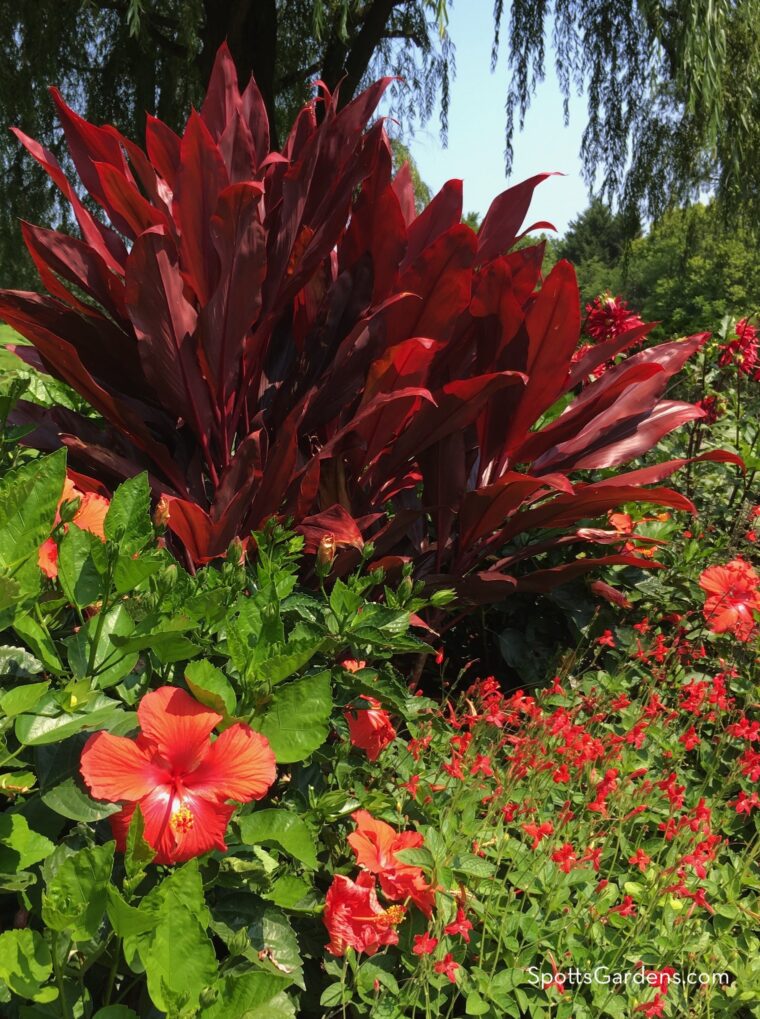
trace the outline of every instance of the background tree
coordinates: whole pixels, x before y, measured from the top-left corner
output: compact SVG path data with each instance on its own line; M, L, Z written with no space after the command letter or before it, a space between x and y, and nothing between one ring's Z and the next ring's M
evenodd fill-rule
M0 32L7 45L0 75L0 123L16 125L55 146L52 109L43 88L54 81L89 119L113 122L127 134L140 139L146 109L178 125L192 102L199 102L218 45L227 38L242 81L254 73L280 137L317 76L333 89L341 80L341 103L347 102L365 79L384 73L403 77L392 87L392 112L403 132L430 118L440 99L441 129L445 136L450 86L454 73L454 44L446 29L446 11L455 0L18 0L0 5ZM551 32L566 112L572 90L587 94L588 118L582 148L586 177L606 199L653 217L707 189L715 192L723 213L753 225L760 216L760 4L755 0L577 0L494 0L493 64L503 44L507 51L505 157L507 173L511 170L513 136L545 71L547 37ZM5 203L0 215L0 274L4 282L18 282L22 274L14 217L54 221L60 210L13 140L0 134L0 182Z
M640 226L637 217L613 212L605 202L597 197L583 213L571 221L564 236L556 242L557 257L569 259L576 267L582 302L587 303L606 289L616 292L621 288L624 259L631 238L640 234Z
M647 232L627 243L625 222L600 201L595 201L571 223L566 234L548 248L557 257L569 258L575 264L583 303L608 290L625 298L646 321L659 321L658 335L684 335L705 330L716 331L725 315L740 317L760 314L760 285L755 268L760 256L760 246L755 233L739 226L727 229L716 203L692 205L667 211Z

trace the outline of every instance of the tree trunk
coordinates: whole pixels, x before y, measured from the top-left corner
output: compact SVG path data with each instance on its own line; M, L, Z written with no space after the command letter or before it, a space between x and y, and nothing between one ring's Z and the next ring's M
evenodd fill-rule
M252 73L266 105L270 125L270 136L273 148L279 147L275 110L275 91L274 86L277 43L277 19L276 0L204 0L205 26L203 33L203 46L198 58L199 69L205 87L208 81L218 47L226 40L237 69L239 86L244 89Z

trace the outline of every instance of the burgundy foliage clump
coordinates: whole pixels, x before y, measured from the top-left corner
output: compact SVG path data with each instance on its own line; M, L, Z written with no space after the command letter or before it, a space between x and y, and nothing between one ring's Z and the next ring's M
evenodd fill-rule
M577 472L619 466L651 449L668 431L705 413L694 405L663 399L669 381L707 336L652 346L618 362L594 382L593 371L647 335L643 323L597 344L573 363L581 326L576 273L564 260L542 279L542 244L513 250L541 174L497 196L477 233L462 223L462 181L452 179L418 215L408 167L393 175L389 142L380 120L367 127L389 81L379 81L343 109L327 90L301 111L280 153L271 151L265 106L253 80L241 94L229 52L221 48L202 110L192 113L182 137L149 115L144 150L110 127L84 121L52 89L71 156L83 186L106 218L90 213L50 152L18 130L16 135L71 202L81 237L22 223L23 236L48 294L0 291L0 315L34 344L24 355L84 396L103 420L25 405L20 414L37 426L27 440L44 450L65 444L72 467L110 486L147 469L155 497L166 497L169 527L194 563L207 562L275 514L294 517L313 552L326 532L336 538L336 572L349 569L370 536L379 562L389 568L410 560L431 586L454 582L465 601L485 602L519 589L539 592L602 563L652 564L628 551L586 558L545 569L531 559L561 545L620 544L618 532L584 526L622 503L640 501L691 510L688 499L660 485L684 460L584 481ZM569 396L562 413L546 413Z

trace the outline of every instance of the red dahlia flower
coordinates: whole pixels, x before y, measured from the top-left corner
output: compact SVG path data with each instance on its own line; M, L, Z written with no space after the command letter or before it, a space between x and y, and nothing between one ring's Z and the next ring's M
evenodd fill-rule
M365 751L369 760L374 762L382 751L396 736L396 731L391 722L390 716L381 706L380 702L371 697L362 695L361 699L369 705L368 709L363 708L345 713L352 745Z
M403 905L394 905L384 910L377 900L374 877L363 871L355 882L342 875L336 875L326 895L323 921L330 935L327 950L337 956L343 956L349 947L372 956L382 945L398 944L398 935L395 929L403 920L405 912Z
M395 854L403 849L420 848L423 844L423 835L414 831L398 832L390 825L373 817L366 811L360 810L351 815L357 826L357 830L348 836L348 841L356 854L358 864L371 874L378 875L383 893L392 901L412 900L427 916L431 915L435 900L435 891L425 879L422 869L399 861Z
M582 331L594 341L598 343L613 339L628 331L644 324L642 319L628 307L627 302L618 297L606 293L595 298L593 302L586 305L587 316Z
M275 758L267 739L242 723L233 724L212 743L209 736L223 717L200 704L182 689L165 686L144 696L137 710L141 733L135 740L100 732L90 737L82 752L80 771L94 798L123 804L122 810L110 818L118 849L124 852L128 827L138 804L145 820L145 838L156 852L155 863L166 864L182 862L216 848L225 851L224 831L236 806L225 801L247 802L264 796L276 778Z
M756 381L760 378L760 373L755 374L759 361L758 352L760 340L757 329L749 323L746 318L736 322L734 338L720 346L719 366L724 367L735 365L740 373L749 376L754 376Z
M707 568L700 576L699 585L707 594L703 610L709 628L716 633L732 632L739 641L749 641L755 629L754 613L760 612L760 579L754 569L741 559L735 559L723 565Z

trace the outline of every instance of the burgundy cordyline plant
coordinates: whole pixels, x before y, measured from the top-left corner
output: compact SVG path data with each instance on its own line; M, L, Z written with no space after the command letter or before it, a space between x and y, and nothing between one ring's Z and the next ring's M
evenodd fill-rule
M182 138L153 116L147 118L145 151L110 126L92 126L51 90L80 181L109 222L91 215L49 151L17 130L16 135L71 202L81 238L22 223L23 235L48 294L0 291L0 315L34 344L19 354L68 383L101 415L102 423L66 410L23 406L19 413L37 426L27 441L43 449L66 445L72 467L109 485L147 469L154 494L168 505L168 526L194 563L207 562L275 514L294 517L313 552L325 533L336 538L336 574L349 569L371 536L379 563L391 569L410 559L431 586L454 583L467 602L488 602L516 590L543 591L600 563L652 564L623 551L542 569L529 561L556 546L620 543L617 532L580 526L624 502L639 501L692 510L689 500L658 484L686 461L678 460L588 482L576 472L620 465L651 449L668 431L704 413L692 404L662 399L669 381L707 337L702 335L649 348L622 361L581 389L596 368L646 334L645 324L597 345L572 364L581 326L574 269L564 260L542 279L542 244L512 251L541 173L496 197L477 234L462 222L462 181L449 181L418 216L408 167L392 175L391 151L381 120L368 125L389 80L380 80L342 109L326 89L301 111L281 152L271 152L265 107L253 80L241 94L230 52L221 47L201 112L192 112ZM546 412L574 390L577 394L559 415Z

